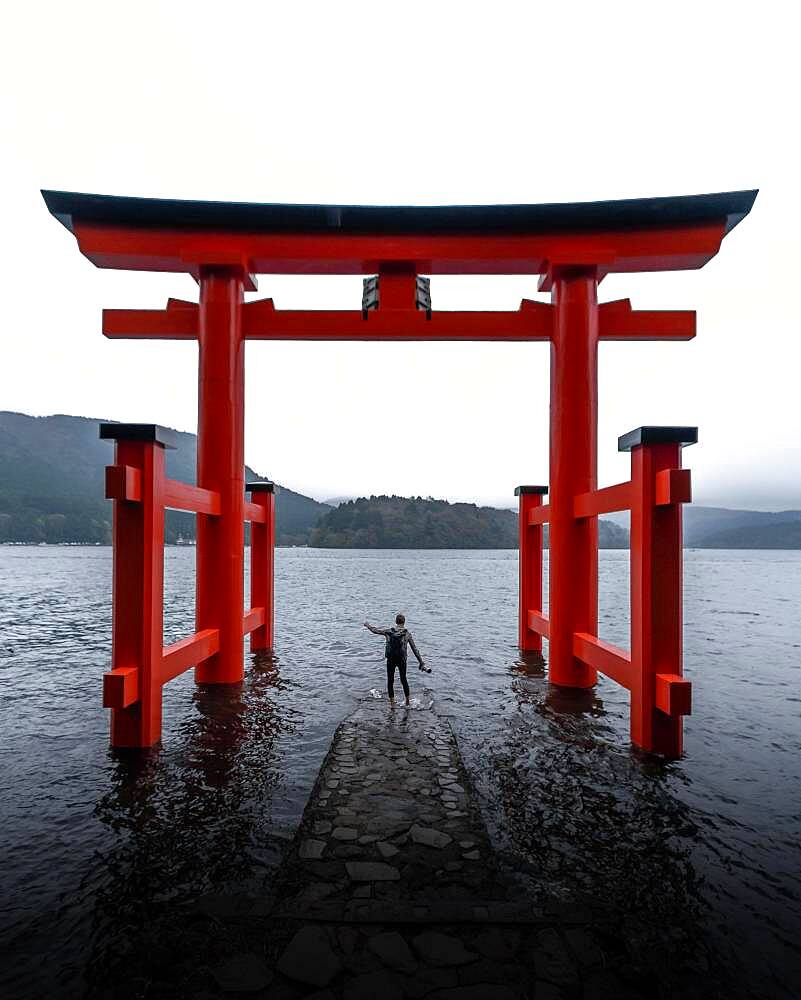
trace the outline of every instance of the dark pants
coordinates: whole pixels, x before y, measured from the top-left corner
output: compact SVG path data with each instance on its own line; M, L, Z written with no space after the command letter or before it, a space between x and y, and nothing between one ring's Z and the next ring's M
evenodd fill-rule
M396 667L397 667L405 697L408 699L410 692L406 674L406 662L399 660L393 660L387 659L387 688L389 698L394 698L394 676Z

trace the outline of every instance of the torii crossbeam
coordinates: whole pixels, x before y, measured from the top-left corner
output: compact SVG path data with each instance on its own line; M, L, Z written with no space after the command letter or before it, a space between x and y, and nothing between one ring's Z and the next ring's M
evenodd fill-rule
M597 641L597 513L576 513L576 497L590 510L597 490L597 347L604 340L688 340L696 335L694 311L634 311L628 299L598 305L596 287L605 274L701 268L718 252L722 239L751 210L756 191L574 204L424 207L247 204L128 198L47 191L42 192L50 212L75 235L81 252L98 267L190 273L200 284L199 303L170 299L165 310L104 310L103 331L108 338L159 338L199 342L198 488L219 496L218 514L199 513L197 541L197 635L216 632L195 672L198 682L234 683L243 677L243 524L247 510L244 494L244 344L246 340L372 341L550 341L551 348L550 504L536 517L550 522L550 608L548 621L521 607L521 648L540 649L540 635L548 635L550 681L577 688L592 686L610 654L591 645ZM436 311L431 304L429 274L540 274L539 290L551 292L551 303L524 299L516 311ZM343 310L277 310L270 298L244 303L244 291L256 289L256 274L360 274L366 277L361 309ZM682 750L674 725L665 741L640 728L632 735L641 746L674 755ZM672 641L668 677L681 678L680 647ZM663 704L679 704L678 687L662 682ZM262 623L254 643L272 645L272 632Z

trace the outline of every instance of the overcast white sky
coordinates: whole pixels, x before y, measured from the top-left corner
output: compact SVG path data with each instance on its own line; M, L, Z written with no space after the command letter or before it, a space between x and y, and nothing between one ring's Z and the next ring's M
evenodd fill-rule
M46 213L40 187L129 195L258 201L412 204L549 202L696 193L760 187L754 211L724 242L720 255L701 271L608 277L600 287L601 301L628 296L636 308L697 308L700 331L694 343L601 345L599 448L601 485L628 478L628 457L616 454L617 435L644 423L699 424L701 444L687 451L699 504L801 508L801 286L797 32L786 3L453 3L243 2L25 3L5 9L2 36L2 327L0 345L0 407L39 415L60 412L196 429L196 348L190 344L106 341L100 334L101 307L162 307L168 296L197 297L189 277L97 270L78 253L73 237ZM516 483L547 481L548 355L547 345L386 345L253 343L247 349L246 459L257 471L315 497L389 492L511 505ZM278 307L357 308L361 298L361 278L261 276L258 297L272 296ZM516 308L521 297L538 297L533 277L432 279L434 308Z

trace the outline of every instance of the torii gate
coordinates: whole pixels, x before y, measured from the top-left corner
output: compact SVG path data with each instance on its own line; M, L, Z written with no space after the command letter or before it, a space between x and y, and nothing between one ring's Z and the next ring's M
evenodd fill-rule
M604 340L687 340L695 336L695 312L633 311L628 300L597 304L597 284L609 273L701 268L716 254L725 235L750 212L757 191L571 204L417 207L250 204L147 199L42 191L48 210L75 235L81 252L99 267L191 273L200 285L199 304L170 299L165 310L104 310L103 331L107 337L197 340L199 352L198 487L165 479L163 451L170 433L152 425L103 425L101 435L117 441L115 463L107 472L107 496L114 499L114 596L112 670L104 677L104 704L112 709L111 741L114 746L149 746L161 739L161 685L193 666L199 683L237 683L244 677L242 634L251 633L251 648L272 648L274 508L270 484L251 484L253 502L244 500L244 344L246 340L550 341L551 349L550 487L520 487L520 648L540 651L542 635L549 637L549 678L555 684L576 688L592 687L600 670L631 690L632 742L671 757L681 755L681 716L690 710L689 682L681 677L681 503L690 500L688 471L680 469L680 446L696 441L696 428L642 427L619 439L619 448L632 451L632 481L597 490L597 347ZM632 648L629 654L597 638L597 514L632 509ZM163 514L165 506L197 512L196 634L169 647L162 646ZM539 290L551 292L551 304L523 299L518 311L432 311L428 274L539 274ZM361 310L276 310L271 299L244 303L259 274L367 274ZM251 610L244 613L244 520L253 523ZM542 523L550 523L549 614L543 615L541 573Z

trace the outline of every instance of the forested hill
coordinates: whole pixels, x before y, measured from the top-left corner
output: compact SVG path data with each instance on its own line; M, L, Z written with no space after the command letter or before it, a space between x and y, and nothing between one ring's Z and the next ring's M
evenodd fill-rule
M111 502L104 500L104 467L113 462L113 444L98 439L99 420L65 415L36 417L0 410L0 542L66 542L109 543L111 528ZM276 532L278 544L306 544L310 530L330 507L278 485L276 489ZM169 477L194 484L196 467L196 436L176 431L178 448L166 452L167 472ZM191 514L168 511L164 536L168 542L194 538L195 518ZM265 479L246 466L247 481Z
M430 499L374 496L344 503L325 514L311 534L309 545L324 548L388 548L479 549L518 548L517 514L513 511ZM599 543L604 548L625 548L628 544L628 531L602 519L599 523Z

